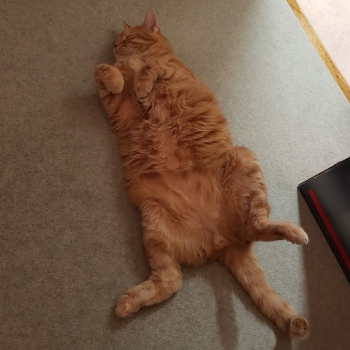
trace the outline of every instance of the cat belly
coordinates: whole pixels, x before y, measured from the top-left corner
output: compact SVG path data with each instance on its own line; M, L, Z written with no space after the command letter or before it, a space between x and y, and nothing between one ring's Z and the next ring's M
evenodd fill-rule
M227 243L225 238L221 236L217 228L221 208L220 203L221 195L214 177L207 173L203 174L194 173L184 176L177 173L168 172L156 181L143 182L142 190L144 197L141 206L143 217L145 217L144 226L146 234L159 241L163 242L180 263L195 265L204 263L212 254L216 250L222 249Z

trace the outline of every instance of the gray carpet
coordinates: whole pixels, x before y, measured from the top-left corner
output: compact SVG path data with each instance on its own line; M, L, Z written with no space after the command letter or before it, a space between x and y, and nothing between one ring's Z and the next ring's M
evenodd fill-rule
M350 339L349 333L350 287L302 199L297 194L297 184L350 155L350 110L349 105L284 0L163 1L112 0L88 1L51 1L5 0L0 3L0 55L1 163L0 348L5 350L78 349L196 349L200 350L257 349L346 349ZM130 205L124 186L119 150L96 92L92 77L95 64L112 61L111 41L114 28L120 28L122 18L135 25L141 21L147 8L153 8L158 14L161 28L179 55L215 92L229 123L234 142L251 147L259 155L265 175L274 218L300 222L311 236L308 247L297 247L285 242L257 244L257 253L272 286L302 314L309 318L312 336L303 343L293 344L257 311L243 290L224 267L215 264L196 269L185 268L183 289L167 302L141 311L131 319L118 320L112 315L116 297L148 277L148 269L142 249L139 213Z

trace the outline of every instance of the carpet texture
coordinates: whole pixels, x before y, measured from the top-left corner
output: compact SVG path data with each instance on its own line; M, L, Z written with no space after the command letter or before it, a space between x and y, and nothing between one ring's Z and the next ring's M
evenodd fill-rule
M348 156L350 148L350 108L345 98L327 70L286 2L273 0L171 1L104 0L96 1L43 1L5 0L0 3L0 32L1 48L0 63L1 157L0 316L0 350L87 349L192 349L197 350L260 349L346 349L349 343L349 286L331 251L302 199L297 194L297 184ZM142 246L139 213L130 203L125 189L119 150L94 86L93 71L97 63L112 62L111 43L114 29L122 27L122 18L133 25L141 22L148 7L157 12L161 28L182 60L213 89L227 118L234 142L252 148L259 156L265 176L274 219L286 219L303 225L311 239L307 247L294 246L286 242L256 244L257 255L272 286L302 314L310 320L311 338L299 344L292 343L257 311L247 295L224 267L214 264L197 269L184 268L184 287L178 294L160 305L143 309L131 319L119 320L112 315L116 299L129 288L146 279L149 273Z

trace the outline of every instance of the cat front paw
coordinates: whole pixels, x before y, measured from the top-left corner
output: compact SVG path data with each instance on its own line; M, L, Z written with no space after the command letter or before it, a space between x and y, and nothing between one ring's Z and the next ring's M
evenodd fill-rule
M115 67L111 66L107 64L101 64L96 67L95 72L95 79L98 84L103 84L104 88L109 92L116 95L122 92L124 85L124 80L122 75L119 70Z
M134 92L136 96L136 98L143 98L147 97L152 90L153 86L153 83L145 81L134 82Z

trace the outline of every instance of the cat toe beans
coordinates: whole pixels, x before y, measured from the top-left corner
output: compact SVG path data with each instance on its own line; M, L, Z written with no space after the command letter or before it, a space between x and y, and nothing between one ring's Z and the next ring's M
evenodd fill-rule
M124 85L124 80L120 71L116 68L107 64L101 64L96 67L95 74L95 79L98 83L102 83L105 89L109 92L116 95L122 92Z
M309 335L309 328L307 320L300 316L294 316L290 321L289 333L292 338L296 340L302 340L308 337Z

